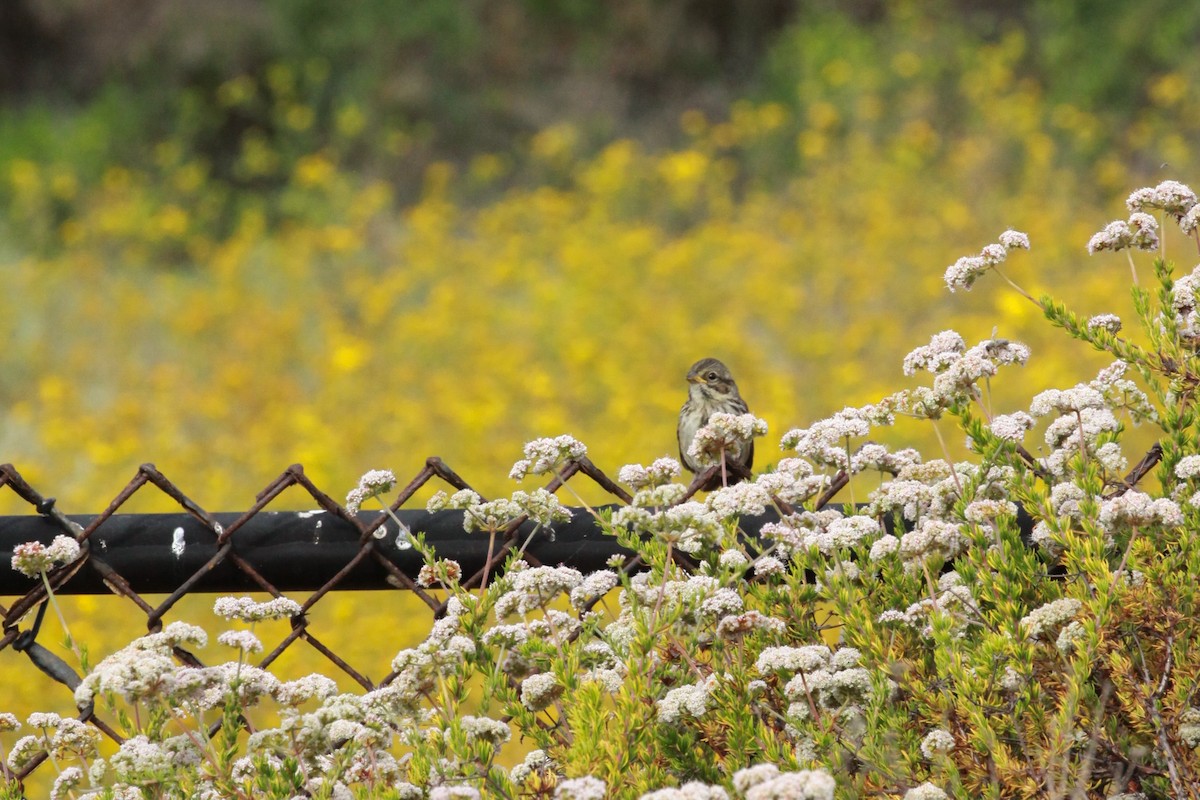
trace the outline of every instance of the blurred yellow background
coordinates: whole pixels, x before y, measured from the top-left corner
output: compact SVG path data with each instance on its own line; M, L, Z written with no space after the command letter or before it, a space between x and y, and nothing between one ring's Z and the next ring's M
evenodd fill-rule
M423 28L394 46L430 41L480 57L461 75L413 49L424 73L366 50L361 64L305 40L215 61L202 80L171 61L157 85L145 67L115 65L81 102L39 88L12 94L0 112L0 455L67 513L98 513L146 461L153 463L207 510L242 510L286 466L299 461L319 487L341 499L366 469L392 468L403 483L436 454L487 496L514 490L506 474L528 439L572 433L605 472L670 453L688 365L710 354L729 363L751 408L771 425L757 465L779 459L778 436L848 405L861 405L912 383L899 369L903 355L949 327L972 343L993 334L1032 345L1030 365L998 377L991 402L998 413L1021 409L1038 390L1087 380L1106 362L1050 328L1030 303L992 275L967 294L946 293L943 270L1011 228L1029 233L1032 251L1012 256L1004 272L1034 295L1049 291L1085 315L1111 311L1132 322L1124 256L1086 254L1087 238L1125 211L1126 193L1166 179L1193 180L1200 111L1196 65L1168 41L1140 62L1117 3L1078 28L1076 41L1037 27L1056 5L1031 3L1025 17L982 4L993 16L975 17L967 6L879 3L879 15L782 3L735 76L720 49L684 78L675 43L654 49L671 4L576 4L577 21L517 1L495 4L493 17L453 21L472 35L444 41ZM330 597L326 640L339 654L364 646L363 630L396 632L364 660L382 665L429 624L405 598ZM630 83L616 40L634 27L646 34L625 45L668 74L650 111L586 114L596 87ZM592 42L557 88L591 84L556 107L539 88L550 64L479 33L503 22L536 41ZM81 598L64 602L75 632L98 659L138 631L111 626L112 600ZM0 652L0 685L30 687L5 703L17 713L60 707L19 654ZM879 438L940 454L930 429L904 425ZM370 3L358 12L401 25L436 6L422 3L405 12ZM541 103L508 132L493 119L527 100ZM280 30L303 30L296 12L263 2ZM1190 271L1193 245L1172 236L1166 252ZM129 510L172 510L169 499L142 493ZM32 513L14 494L0 492L0 514ZM207 626L208 597L180 615ZM1087 48L1088 36L1114 43L1107 53ZM414 85L426 106L404 106ZM278 508L310 506L292 493Z

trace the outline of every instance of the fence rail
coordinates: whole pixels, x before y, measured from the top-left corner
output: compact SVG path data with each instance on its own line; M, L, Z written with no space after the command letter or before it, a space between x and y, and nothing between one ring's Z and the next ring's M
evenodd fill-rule
M265 669L298 642L304 642L367 690L378 686L309 631L307 613L333 590L402 589L418 595L435 618L444 612L444 601L416 584L423 557L414 549L398 545L398 529L388 510L443 558L452 558L462 565L465 588L477 587L486 575L495 575L514 548L522 548L523 557L533 565L567 565L586 572L602 568L616 553L629 556L623 569L633 571L643 567L634 555L605 535L588 509L572 508L570 521L535 531L533 524L520 517L497 535L492 558L488 561L488 537L465 532L462 512L402 508L420 488L433 481L453 490L472 488L439 458L429 458L422 469L400 490L387 511L354 514L311 482L300 465L292 465L261 491L247 512L209 513L152 465L145 464L99 515L65 514L54 500L27 482L12 464L0 465L0 490L11 491L30 505L30 515L0 516L0 597L16 597L10 605L0 604L0 651L25 653L33 666L71 690L82 680L74 668L37 641L47 605L46 586L7 567L17 544L32 541L48 543L57 535L69 535L81 544L80 558L47 574L55 594L114 594L126 599L145 615L148 633L162 630L165 615L189 593L223 592L307 593L287 635L257 665ZM629 503L630 496L586 458L567 462L545 488L552 493L582 474L611 495L616 504ZM119 513L123 505L140 492L159 492L179 504L180 512L160 514ZM313 499L313 509L278 511L268 508L286 489L302 488ZM79 710L79 716L119 743L121 735L90 706ZM46 760L44 755L16 774L0 762L0 775L21 781ZM716 467L696 477L688 496L715 476ZM743 530L753 533L774 514L743 522ZM194 654L178 651L179 658L200 665ZM146 595L167 595L153 604ZM383 537L372 535L383 526Z

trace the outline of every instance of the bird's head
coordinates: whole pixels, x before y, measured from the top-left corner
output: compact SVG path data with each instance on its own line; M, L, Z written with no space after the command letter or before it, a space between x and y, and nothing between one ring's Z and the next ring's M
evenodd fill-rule
M693 364L686 376L688 382L709 396L716 397L732 396L737 394L736 384L730 371L722 362L714 358L705 358Z

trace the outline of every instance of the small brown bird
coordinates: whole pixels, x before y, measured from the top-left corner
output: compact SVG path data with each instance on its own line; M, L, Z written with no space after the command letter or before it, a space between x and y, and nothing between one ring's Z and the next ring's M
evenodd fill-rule
M707 424L712 414L721 412L736 414L748 413L747 405L740 395L732 374L722 362L714 358L705 358L693 364L686 376L688 383L688 398L681 408L677 429L677 435L681 459L685 467L694 473L702 472L705 468L692 460L687 453L698 429ZM753 441L733 453L730 461L735 462L750 470L753 460ZM708 490L719 487L721 483L719 474L709 485L701 488ZM741 475L728 475L731 484L741 480Z

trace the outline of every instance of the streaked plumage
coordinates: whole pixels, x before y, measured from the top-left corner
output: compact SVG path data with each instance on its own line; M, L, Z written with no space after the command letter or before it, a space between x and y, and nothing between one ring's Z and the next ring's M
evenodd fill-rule
M677 429L677 436L682 464L692 472L704 471L688 457L688 451L697 430L706 424L712 414L720 412L738 414L748 413L748 409L728 368L720 361L714 358L705 358L693 364L686 376L688 383L688 398L681 408ZM734 454L733 459L749 470L753 461L753 442L748 442L743 450ZM738 482L739 476L729 475L730 482ZM705 486L706 491L720 485L719 478L715 486Z

